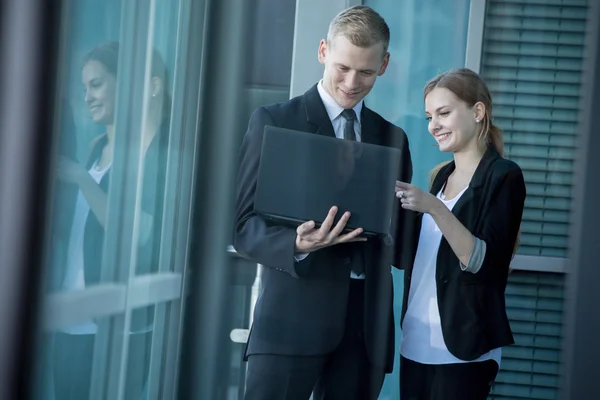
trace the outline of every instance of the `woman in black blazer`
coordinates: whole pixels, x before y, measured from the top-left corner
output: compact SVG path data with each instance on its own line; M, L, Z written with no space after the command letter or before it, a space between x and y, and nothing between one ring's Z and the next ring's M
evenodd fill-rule
M410 184L398 182L396 192L403 208L419 212L418 239L413 265L406 266L404 299L401 325L403 330L400 378L402 400L477 400L486 399L499 368L502 347L514 343L506 312L504 295L511 258L517 245L526 192L523 176L518 165L502 157L503 145L501 130L493 124L491 96L485 84L476 73L467 69L451 70L438 76L426 85L424 94L428 128L443 152L453 152L453 160L432 170L430 194Z

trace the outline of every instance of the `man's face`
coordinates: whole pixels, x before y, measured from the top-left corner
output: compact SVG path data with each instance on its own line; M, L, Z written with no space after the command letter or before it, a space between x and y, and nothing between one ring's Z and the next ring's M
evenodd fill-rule
M344 35L338 35L329 42L322 40L319 47L318 56L319 62L325 66L323 81L324 88L336 101L340 106L346 109L352 108L362 100L371 90L374 85L376 78L384 73L389 61L389 53L384 53L383 44L378 43L370 47L364 48L353 45Z

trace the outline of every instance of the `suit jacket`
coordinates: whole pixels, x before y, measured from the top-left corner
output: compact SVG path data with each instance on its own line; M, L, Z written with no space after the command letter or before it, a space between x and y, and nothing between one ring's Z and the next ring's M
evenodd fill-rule
M296 230L270 223L253 212L253 207L264 125L275 126L335 137L334 130L315 85L304 94L285 102L259 108L253 113L241 147L234 240L234 249L243 256L266 267L263 274L263 291L257 302L246 354L321 355L329 353L340 343L344 332L351 268L354 263L364 263L365 275L365 321L364 336L368 354L372 363L391 372L394 354L393 291L390 265L397 265L403 254L401 246L385 243L379 239L371 239L366 242L343 244L315 251L301 262L294 262ZM363 107L361 117L361 133L363 142L396 147L402 151L401 167L398 173L398 179L408 182L412 179L412 166L407 137L404 131L388 122L370 109ZM401 245L406 213L396 204L392 235Z
M448 349L457 358L468 361L473 360L493 349L514 343L505 308L505 291L511 258L521 223L526 192L522 171L517 164L501 157L491 145L484 155L473 176L468 188L451 211L473 235L486 242L486 254L480 270L475 274L462 271L458 259L446 239L442 237L437 256L436 283L441 324L444 339ZM437 195L455 168L453 161L440 170L432 185L431 193ZM404 297L402 315L402 322L406 313L412 273L412 263L405 273ZM420 220L414 235L419 236ZM417 250L417 246L413 247L413 255Z

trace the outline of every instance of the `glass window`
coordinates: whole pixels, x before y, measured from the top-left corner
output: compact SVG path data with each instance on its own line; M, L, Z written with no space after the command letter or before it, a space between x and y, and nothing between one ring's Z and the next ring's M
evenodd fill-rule
M199 84L202 49L203 3L186 0L126 1L102 1L65 2L60 65L61 82L55 134L58 142L55 166L51 218L48 235L44 332L41 348L43 363L37 397L45 399L125 398L132 399L174 397L180 334L180 317L183 309L182 294L185 280L192 191L192 173L196 156Z
M368 0L363 3L374 8L385 18L390 28L390 63L384 75L378 78L374 88L365 100L366 104L385 118L405 130L409 140L413 169L413 183L424 189L428 188L427 178L430 170L441 162L449 159L449 155L439 151L434 140L428 132L423 100L423 89L428 80L437 74L450 69L464 67L469 16L469 0L449 2L433 0L405 0L401 2L384 0ZM387 376L380 396L381 400L399 398L398 379L399 363L397 354L393 373ZM402 293L404 286L404 272L393 269L395 321L400 321L402 306ZM401 343L402 331L396 325L396 344ZM398 12L400 6L404 11Z

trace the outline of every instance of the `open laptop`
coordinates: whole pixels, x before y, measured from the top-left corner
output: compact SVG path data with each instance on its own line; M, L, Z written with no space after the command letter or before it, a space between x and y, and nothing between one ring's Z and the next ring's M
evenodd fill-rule
M346 232L361 227L365 236L389 236L395 200L394 189L400 163L400 150L392 148L270 126L265 126L254 203L254 211L268 220L295 227L311 219L320 227L332 205L338 206L337 222L345 211L351 211L351 216L346 226Z

